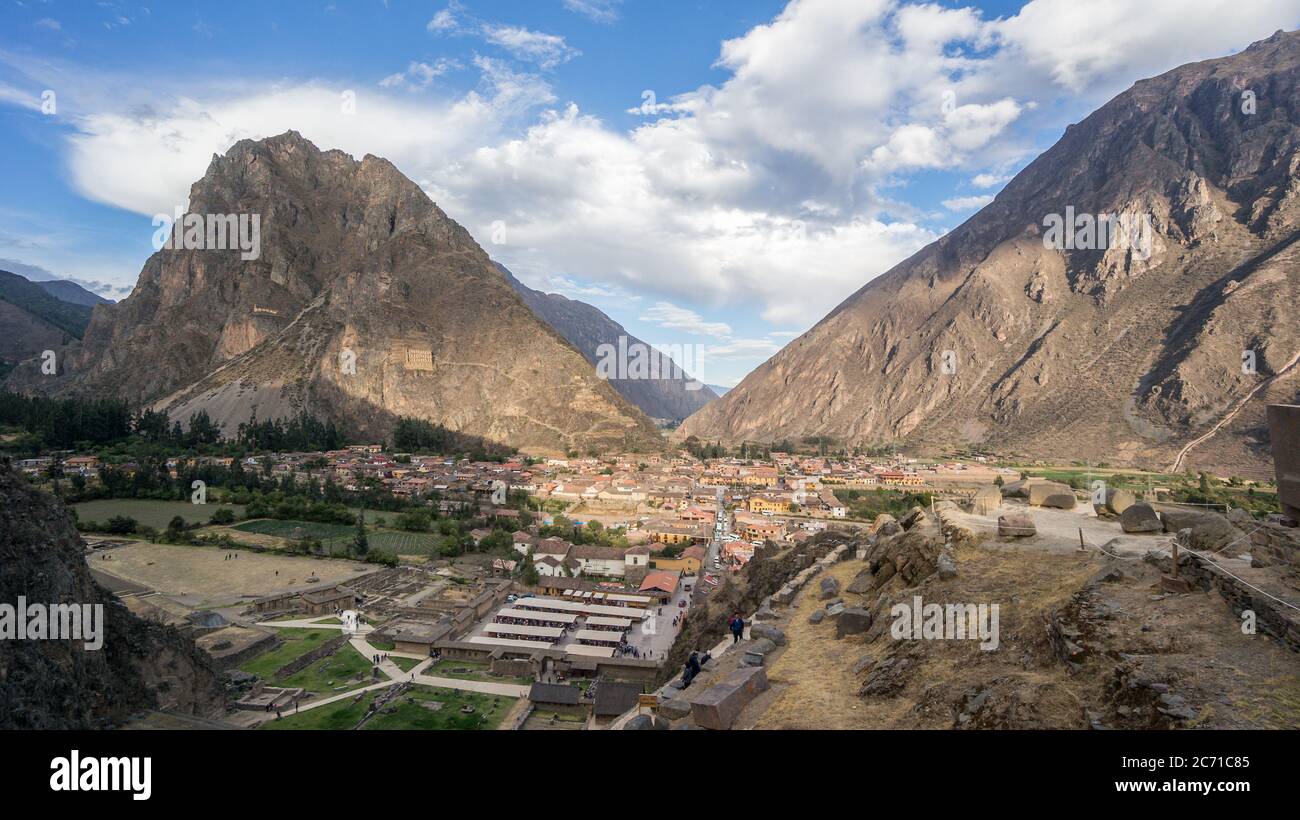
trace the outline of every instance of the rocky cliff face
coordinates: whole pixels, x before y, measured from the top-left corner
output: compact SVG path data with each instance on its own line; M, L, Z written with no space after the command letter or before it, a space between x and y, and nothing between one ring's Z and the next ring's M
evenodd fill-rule
M513 276L509 270L498 264L507 281L535 313L573 345L594 365L599 361L599 352L602 345L612 345L616 351L622 338L627 349L643 348L649 351L651 372L667 376L659 378L610 378L609 382L622 396L649 416L656 419L679 420L686 418L718 397L711 388L696 381L674 361L627 332L623 327L594 306L556 294L549 294L529 288Z
M97 306L80 352L67 358L66 373L52 383L24 370L10 378L18 388L109 393L156 404L181 421L204 408L230 432L254 413L264 419L305 410L332 417L358 435L381 438L399 415L422 417L466 433L538 451L597 448L649 449L662 441L650 421L601 380L581 354L534 315L509 286L473 238L388 161L370 155L359 161L339 151L321 151L294 132L259 141L241 141L213 162L190 192L191 215L260 215L260 255L246 260L238 249L162 249L149 259L131 296L119 304Z
M1104 460L1117 464L1214 468L1248 474L1268 471L1263 404L1296 398L1300 333L1300 248L1300 33L1279 33L1235 56L1182 67L1138 84L1065 133L1058 143L1019 174L988 206L957 229L864 287L721 398L686 421L678 432L707 439L774 441L826 435L846 444L908 443L926 451L969 445L1029 456ZM1084 250L1051 241L1049 216L1120 214L1150 226Z
M93 580L85 564L84 546L65 508L53 498L32 488L6 463L0 465L0 603L16 606L20 595L30 604L103 604L103 648L89 652L81 641L0 639L0 729L22 728L57 729L102 728L121 724L133 713L149 709L161 709L202 717L218 717L225 704L210 658L177 630L138 619Z

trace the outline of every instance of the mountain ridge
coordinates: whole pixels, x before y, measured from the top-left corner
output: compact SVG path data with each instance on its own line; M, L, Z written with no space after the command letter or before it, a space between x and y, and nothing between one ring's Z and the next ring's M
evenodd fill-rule
M685 420L677 435L727 441L769 441L825 435L852 447L902 443L930 453L975 447L1023 457L1091 459L1169 468L1180 449L1229 411L1235 399L1282 371L1300 344L1293 320L1298 282L1294 255L1300 209L1300 34L1280 32L1233 56L1180 67L1135 85L1074 126L1019 174L986 206L959 227L859 289L720 399ZM1252 409L1187 455L1187 464L1262 472L1268 456L1261 404L1294 398L1294 371L1288 371L1252 401ZM1123 243L1090 250L1059 250L1044 244L1045 216L1065 213L1068 205L1080 213L1141 214L1152 226L1149 255ZM1255 353L1256 373L1241 373L1243 350Z

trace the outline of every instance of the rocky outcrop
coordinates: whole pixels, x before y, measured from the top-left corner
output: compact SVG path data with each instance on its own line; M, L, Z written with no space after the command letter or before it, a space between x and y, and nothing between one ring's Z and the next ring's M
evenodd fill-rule
M1300 370L1291 366L1300 350L1300 248L1295 241L1300 224L1300 33L1278 34L1230 57L1193 64L1139 83L1075 126L1008 184L992 203L955 230L862 288L811 329L681 426L678 435L733 442L826 437L846 446L906 442L921 452L976 445L1026 456L1105 459L1113 464L1173 464L1181 450L1231 414L1231 422L1189 451L1180 464L1232 465L1235 474L1269 476L1263 404L1294 398ZM1146 251L1120 239L1104 250L1064 250L1045 240L1045 219L1068 214L1128 214L1149 228ZM1251 90L1260 104L1253 114L1240 106L1243 89ZM1242 351L1253 351L1254 372L1242 369Z
M651 422L601 378L581 353L531 311L472 237L386 160L369 155L358 161L340 151L322 151L293 131L264 140L239 142L213 161L189 194L192 215L257 215L260 219L260 253L246 260L238 249L162 249L149 258L130 297L118 304L97 306L78 353L68 356L67 374L49 380L24 367L9 377L15 387L52 392L82 391L153 403L181 422L203 409L230 434L245 420L289 416L303 409L335 420L356 437L383 439L399 416L421 417L466 434L540 452L658 449L663 441Z
M103 638L101 649L87 649L82 641L0 639L0 728L83 729L117 726L136 713L157 708L202 717L219 717L225 703L211 659L176 629L137 618L92 578L84 560L85 547L66 509L55 499L29 486L7 463L0 466L0 576L0 602L15 606L20 595L30 604L86 604L103 606Z

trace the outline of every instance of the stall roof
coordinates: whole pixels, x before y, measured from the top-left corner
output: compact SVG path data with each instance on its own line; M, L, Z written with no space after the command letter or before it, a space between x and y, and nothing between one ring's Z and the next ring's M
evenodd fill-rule
M552 642L542 641L536 641L500 638L496 638L485 636L476 636L468 639L469 643L497 646L537 649L546 649L552 646Z
M623 637L621 632L605 630L596 630L584 629L578 631L575 636L578 641L588 640L600 643L607 643L616 644L622 641Z
M589 616L586 620L587 625L604 626L626 628L630 627L632 622L631 619L625 618L602 616Z
M528 610L513 608L501 609L497 614L498 617L505 617L536 620L551 623L573 624L580 615L573 613L555 613L536 610Z
M590 657L607 658L613 658L614 647L606 647L572 644L565 648L566 654Z
M491 623L485 627L484 631L493 635L519 635L556 640L563 634L563 629L559 627Z

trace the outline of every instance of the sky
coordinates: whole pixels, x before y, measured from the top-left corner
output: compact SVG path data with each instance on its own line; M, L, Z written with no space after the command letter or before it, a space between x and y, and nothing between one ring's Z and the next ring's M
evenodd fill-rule
M594 304L649 343L686 351L698 379L730 387L866 283L969 218L1063 131L1136 81L1188 62L1234 53L1280 29L1300 28L1300 0L1051 0L917 3L895 0L337 0L328 3L261 0L148 3L78 0L0 0L0 268L38 279L69 278L109 298L124 299L152 251L153 217L186 205L190 185L236 141L296 130L321 148L387 157L526 284Z

